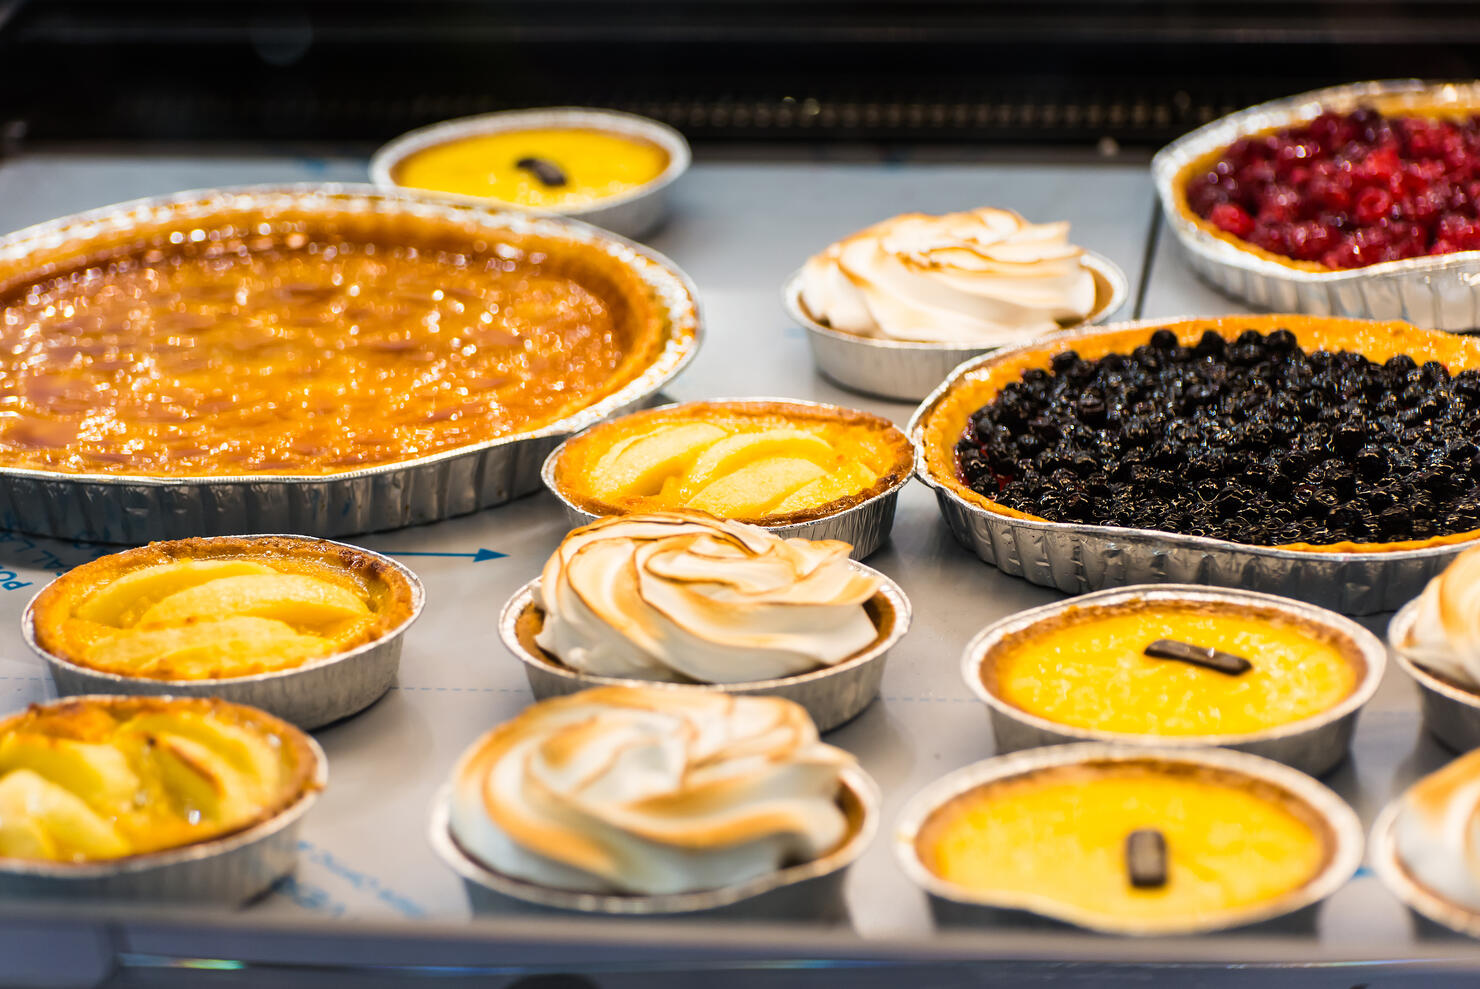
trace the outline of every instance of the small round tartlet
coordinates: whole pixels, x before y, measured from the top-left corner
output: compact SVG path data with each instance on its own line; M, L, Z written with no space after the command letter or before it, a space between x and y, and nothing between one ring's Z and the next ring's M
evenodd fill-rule
M1430 580L1421 594L1396 612L1388 627L1388 640L1398 664L1418 684L1425 725L1443 743L1461 753L1480 746L1480 546L1461 553L1441 573Z
M806 330L814 361L821 373L847 389L892 399L919 401L962 362L991 350L1107 319L1122 306L1129 292L1125 276L1111 261L1069 243L1069 223L1032 224L1010 210L984 208L941 215L910 213L887 219L826 247L786 280L782 299L790 315Z
M980 631L963 650L962 672L968 687L988 706L999 752L1076 741L1152 745L1164 748L1228 747L1271 758L1318 777L1337 765L1347 753L1359 712L1376 691L1387 661L1383 643L1357 623L1325 610L1273 595L1188 585L1139 585L1093 593L1013 615ZM1169 642L1245 660L1242 672L1233 673L1146 653L1153 643Z
M563 107L496 112L444 121L401 135L375 152L369 166L372 183L380 187L409 189L459 201L557 213L583 220L625 236L640 237L655 228L667 216L667 190L687 169L692 154L681 133L655 120L612 110Z
M739 696L780 696L804 707L821 732L830 731L858 715L878 694L888 653L909 629L912 608L900 587L884 575L849 558L847 543L782 538L757 527L690 512L669 512L606 518L572 531L548 561L540 578L521 587L504 607L499 627L505 646L523 663L536 700L602 685L639 685L656 681Z
M1374 824L1370 843L1373 871L1396 897L1416 913L1436 923L1472 937L1480 937L1480 783L1480 752L1471 751L1417 781L1383 810Z
M1184 751L1081 743L1001 755L950 773L910 799L896 829L895 852L906 873L929 894L933 910L941 921L978 923L998 910L1022 911L1103 933L1144 936L1208 932L1263 922L1309 907L1337 890L1354 874L1362 859L1362 829L1354 812L1325 786L1291 768L1259 757L1223 749Z
M304 732L260 710L215 699L90 695L35 706L0 722L0 896L242 903L291 872L296 861L298 823L327 781L326 762L321 748Z
M27 643L50 665L59 693L110 693L215 696L258 707L302 727L313 728L352 714L374 702L391 686L399 664L402 635L419 614L425 597L421 581L403 566L379 554L340 543L303 536L263 535L195 538L155 543L99 558L71 570L48 585L31 601L22 622Z
M503 897L560 909L612 914L680 914L745 904L764 911L772 893L786 887L793 909L798 895L819 906L837 895L842 870L860 854L877 828L879 791L850 754L821 742L805 710L788 700L646 686L597 688L536 703L476 741L463 754L433 808L430 835L434 849L465 881L475 907L495 904Z
M811 539L842 539L853 544L853 556L862 560L881 546L892 524L899 490L909 479L915 452L905 434L883 417L837 406L781 399L755 398L680 403L637 412L593 426L557 446L545 462L541 476L578 524L611 515L685 509L764 527L779 535Z

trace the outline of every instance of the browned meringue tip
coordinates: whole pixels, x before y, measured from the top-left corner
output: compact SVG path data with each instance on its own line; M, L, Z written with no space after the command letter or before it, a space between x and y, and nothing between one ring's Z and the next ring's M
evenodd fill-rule
M1388 625L1387 640L1396 663L1418 687L1423 723L1426 729L1447 747L1459 752L1466 752L1480 747L1480 693L1466 688L1415 663L1403 648L1417 619L1422 598L1421 594L1397 611Z
M602 676L579 672L559 662L538 646L534 639L545 619L537 600L538 578L520 587L504 606L499 619L499 634L506 648L523 663L535 700L574 693L591 687L611 685L684 690L705 690L740 696L772 696L794 701L807 710L820 732L831 731L857 716L878 696L889 650L906 634L912 621L911 604L900 586L887 576L854 560L849 565L879 580L879 589L865 606L879 634L870 647L834 666L791 677L726 684L678 683Z
M1000 348L871 338L837 330L816 321L801 300L802 271L799 267L782 285L782 301L790 317L806 331L814 362L821 374L845 389L887 399L918 402L931 393L961 363ZM1086 249L1080 263L1092 273L1096 288L1096 308L1083 320L1058 332L1069 332L1106 321L1123 307L1129 295L1129 284L1122 270L1107 258Z
M1326 774L1346 757L1360 712L1376 692L1386 667L1387 651L1379 639L1350 619L1308 604L1269 594L1188 584L1141 584L1089 593L1011 615L980 630L962 652L961 672L966 685L987 707L999 753L1074 742L1151 746L1166 749L1225 747L1268 758L1314 776ZM1006 638L1072 610L1144 601L1161 602L1199 602L1251 606L1272 610L1292 620L1325 629L1340 639L1354 667L1360 659L1359 677L1351 693L1328 709L1300 720L1254 732L1232 735L1140 735L1071 726L1028 712L1004 700L988 684L984 672L996 649Z
M723 909L727 915L774 919L786 916L816 918L836 903L845 869L860 857L878 831L881 797L877 784L858 766L842 770L839 803L849 823L848 837L836 848L815 860L786 867L758 878L720 888L673 894L604 894L554 888L522 880L491 869L465 852L450 830L451 786L443 786L433 799L428 828L429 841L435 854L463 879L475 911L507 911L510 900L556 910L631 917L693 914Z

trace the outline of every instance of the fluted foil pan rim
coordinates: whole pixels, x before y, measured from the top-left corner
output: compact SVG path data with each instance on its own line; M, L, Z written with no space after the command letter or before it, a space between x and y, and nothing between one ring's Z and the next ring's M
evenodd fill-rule
M987 758L942 776L911 796L897 818L893 844L896 859L910 879L932 898L961 906L1022 911L1100 933L1137 937L1205 933L1258 924L1309 907L1334 894L1355 874L1363 859L1364 832L1357 814L1328 787L1304 773L1267 758L1224 748L1187 749L1082 742L1023 750ZM947 802L988 783L1057 767L1106 762L1159 762L1198 766L1258 780L1297 798L1322 819L1331 832L1332 854L1324 867L1303 886L1275 899L1209 918L1188 915L1163 924L1101 922L1067 906L969 890L938 877L921 862L916 844L923 825Z
M1356 715L1373 697L1386 670L1387 650L1381 639L1351 619L1315 605L1277 595L1240 588L1219 588L1206 585L1169 583L1165 584L1137 584L1101 590L1019 612L997 621L977 632L962 651L960 670L968 688L995 716L1008 718L1037 731L1048 732L1081 741L1120 745L1144 745L1167 749L1234 748L1263 743L1265 757L1290 765L1290 761L1273 752L1279 748L1291 748L1346 718ZM1298 720L1251 732L1231 734L1163 735L1130 733L1080 727L1058 722L1015 706L988 688L981 675L988 651L1005 637L1076 608L1151 601L1256 605L1332 630L1350 642L1361 654L1365 669L1351 693L1331 707Z
M515 591L501 611L498 628L503 644L526 668L537 701L544 698L534 685L536 676L557 678L573 690L599 686L655 687L683 690L703 690L741 696L783 695L806 708L821 732L828 732L854 718L876 698L877 690L862 698L847 688L866 682L870 674L880 676L888 654L907 633L912 623L912 606L900 585L888 576L851 558L849 566L880 581L876 596L884 599L893 611L893 623L887 634L859 653L835 665L788 677L723 683L677 682L607 676L581 672L529 652L520 640L517 629L519 620L529 608L537 606L539 577L528 582Z
M992 512L963 498L933 476L926 463L925 423L939 401L967 375L990 362L1009 358L1018 350L1041 346L1041 342L989 353L959 366L913 413L905 430L915 447L915 476L936 493L939 508L958 538L980 558L1014 575L1074 593L1133 584L1163 582L1159 567L1152 564L1157 556L1182 559L1182 570L1237 568L1246 589L1280 592L1287 585L1300 589L1300 599L1349 615L1391 611L1416 593L1420 585L1476 540L1404 550L1357 552L1311 552L1262 546L1156 530L1022 519ZM1153 559L1123 562L1124 572L1101 584L1091 584L1083 573L1054 566L1052 560L1029 571L1019 565L1016 571L997 561L995 548L974 531L964 537L952 518L953 514L988 528L995 535L1026 541L1067 540L1100 555L1107 544L1118 550L1132 549ZM1108 324L1054 337L1056 343L1132 329L1150 329L1198 318L1186 315ZM1308 581L1293 581L1295 573L1341 569L1346 583L1335 588ZM1267 572L1248 573L1250 561L1263 564ZM1394 583L1407 568L1416 572L1401 583Z
M882 795L878 785L861 767L851 765L840 773L841 783L858 803L862 816L853 834L839 847L812 861L796 864L744 882L713 889L670 894L606 894L549 887L499 873L473 858L455 841L450 829L451 784L444 784L434 796L428 822L428 837L435 855L465 881L511 899L553 909L609 916L656 916L690 914L726 907L784 888L833 875L852 865L867 850L878 830Z

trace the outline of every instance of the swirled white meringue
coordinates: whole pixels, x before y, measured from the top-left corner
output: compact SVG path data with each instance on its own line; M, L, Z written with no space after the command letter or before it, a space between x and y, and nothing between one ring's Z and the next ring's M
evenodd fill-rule
M1096 295L1094 276L1081 263L1084 251L1068 242L1069 223L1031 224L1012 211L985 208L936 216L911 212L886 220L833 244L807 261L802 271L801 300L815 320L838 330L865 336L900 340L988 346L1015 343L1086 318L1094 310Z
M1398 646L1413 662L1468 687L1480 689L1480 547L1461 553L1437 576L1432 579L1422 593L1415 618Z
M1412 876L1431 891L1457 905L1480 912L1480 751L1472 751L1416 783L1405 795L1395 822L1395 840L1399 858Z
M849 754L819 741L815 726L802 707L786 700L654 687L604 687L539 702L483 737L465 753L454 772L450 827L463 850L496 871L546 886L587 891L658 894L714 889L766 875L788 865L818 858L842 844L850 823L838 802L841 772L855 764Z
M545 620L536 640L542 649L577 671L604 676L683 682L738 683L793 676L836 664L868 647L880 634L863 606L880 588L876 577L849 563L847 542L782 539L759 527L682 511L605 518L570 533L545 565L538 588Z

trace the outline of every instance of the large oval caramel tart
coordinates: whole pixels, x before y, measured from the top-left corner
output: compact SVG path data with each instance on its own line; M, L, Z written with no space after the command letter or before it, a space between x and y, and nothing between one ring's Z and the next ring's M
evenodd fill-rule
M614 394L653 365L670 341L694 327L673 327L642 271L658 262L594 239L500 227L473 211L418 209L366 198L356 209L325 196L301 206L302 197L261 195L132 214L134 220L0 265L0 465L67 472L164 476L321 475L411 460L544 427Z

